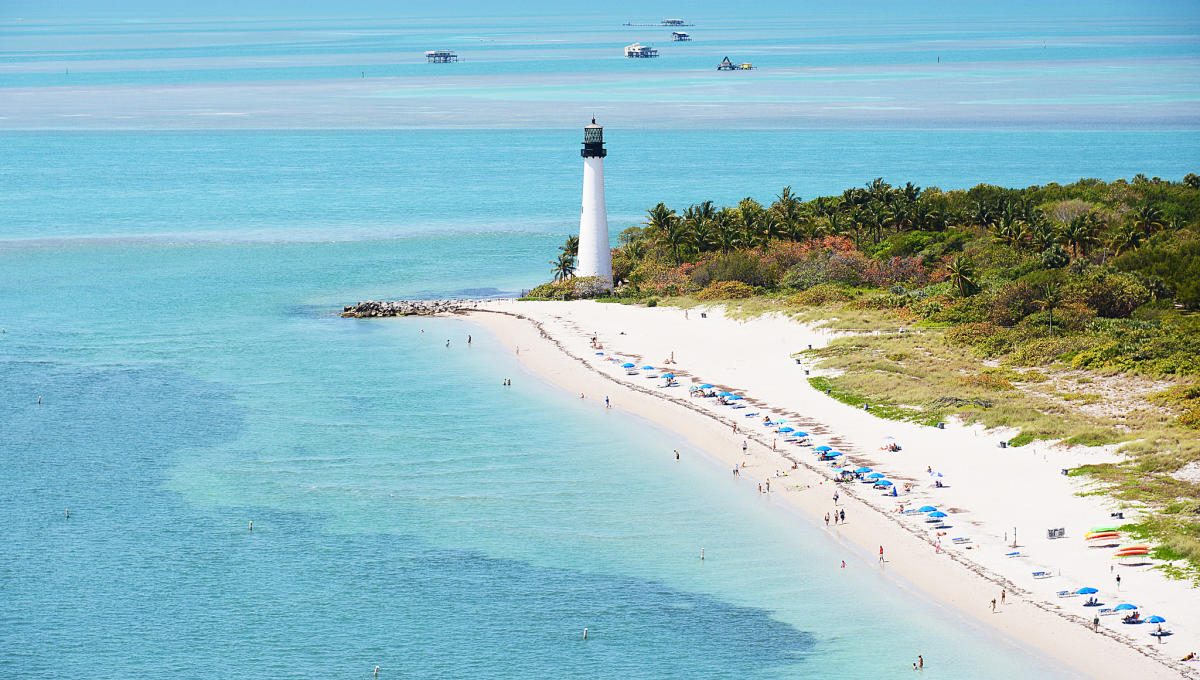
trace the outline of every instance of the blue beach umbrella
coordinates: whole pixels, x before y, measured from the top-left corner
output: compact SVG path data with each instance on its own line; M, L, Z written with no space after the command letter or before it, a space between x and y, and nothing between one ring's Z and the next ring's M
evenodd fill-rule
M652 366L646 365L641 367L644 370L652 370L655 368Z
M795 432L794 436L799 437L808 437L809 435L808 433L804 432L796 431L798 432Z
M885 475L881 473L877 472L870 473L867 477L873 479L877 479L885 477Z
M891 486L894 484L890 481L885 479L881 479L876 482L876 485L887 486Z
M829 458L842 456L843 454L840 452L832 451L834 452L826 452L824 455Z
M918 509L918 512L933 512L937 511L937 507L926 505Z
M1113 608L1117 611L1133 610L1137 610L1138 606L1126 603L1122 603Z
M1095 594L1099 592L1096 588L1088 587L1084 587L1076 591L1076 594L1081 594L1086 595Z
M1166 619L1163 617L1155 615L1157 616L1152 616L1146 620L1150 623L1161 623L1166 622Z
M733 396L733 392L726 391L718 393L718 396L727 397Z
M873 470L871 468L867 467L860 467L853 472L858 473L859 473L863 474L872 472Z
M735 394L736 395L731 395L727 398L730 400L739 400L743 399L743 397Z
M606 353L602 352L596 352L595 354L598 356L602 356Z
M943 518L949 516L945 513L940 511L936 511L929 513L928 517L937 518Z
M778 431L778 432L783 433L787 433L794 432L794 428L788 427L781 427Z
M673 378L677 377L675 375L670 373L666 373L661 376L661 377L666 378Z
M699 385L700 389L710 389L714 387L712 384L701 384L703 385Z
M831 447L827 446L818 446L820 447L815 447L815 451L823 452L826 451L831 451L832 449Z
M630 363L625 363L621 365L624 368L634 368L636 364Z

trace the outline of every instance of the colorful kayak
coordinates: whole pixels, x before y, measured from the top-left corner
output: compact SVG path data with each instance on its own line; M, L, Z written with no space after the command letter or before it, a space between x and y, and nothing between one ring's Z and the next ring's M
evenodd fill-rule
M1106 532L1090 533L1084 538L1087 540L1106 539L1119 538L1121 533L1113 531L1115 532Z

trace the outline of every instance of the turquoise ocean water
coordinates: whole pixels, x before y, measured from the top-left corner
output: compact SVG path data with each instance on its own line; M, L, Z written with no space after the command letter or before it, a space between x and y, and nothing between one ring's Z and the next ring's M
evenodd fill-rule
M1052 58L987 42L1036 40L1027 25L934 26L927 34L746 23L721 27L719 50L779 60L791 79L808 82L810 65L833 68L832 97L877 97L853 84L852 70L910 79L927 67L895 55L923 51L926 42L971 43L969 89L1001 71L1035 73L1069 60L1079 73L1123 65L1120 91L1014 84L1013 98L1069 98L1071 113L996 121L984 105L970 105L976 124L920 125L900 113L892 126L855 118L847 128L811 127L796 109L772 109L770 129L697 121L677 84L654 90L684 63L634 64L598 56L637 38L614 27L572 33L511 19L473 25L267 22L171 26L4 23L0 43L0 525L0 677L366 677L377 663L383 677L539 677L906 678L918 652L929 662L926 676L946 678L1062 677L1063 669L990 634L893 580L815 525L765 501L694 450L679 464L667 454L681 444L651 422L584 404L526 374L486 332L455 319L367 322L337 318L339 306L359 299L509 294L546 279L557 246L576 224L579 198L578 120L587 116L567 75L614 83L664 115L651 125L611 125L606 178L614 233L657 202L765 200L789 183L806 198L883 177L950 189L985 181L1013 185L1146 173L1175 179L1200 166L1200 138L1173 106L1197 96L1195 24L1072 26ZM239 85L324 91L341 129L241 129L197 124L186 107L125 124L29 123L35 114L64 106L66 85L49 81L68 60L85 102L109 102L90 113L111 123L174 87L220 86L212 103L264 104ZM439 46L492 45L434 95L413 64L395 66L373 100L419 99L436 111L455 111L453 130L418 116L406 130L363 127L329 75L436 41ZM783 75L754 84L693 84L691 92L734 119L746 100L773 101ZM1132 97L1147 116L1120 120L1086 98ZM531 100L553 103L553 114L512 119ZM563 63L540 58L552 43Z

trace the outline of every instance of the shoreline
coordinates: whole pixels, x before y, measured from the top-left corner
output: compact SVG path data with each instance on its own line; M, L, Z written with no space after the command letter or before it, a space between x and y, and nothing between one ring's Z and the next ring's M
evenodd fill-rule
M493 332L503 343L516 348L518 361L535 375L569 392L610 396L616 408L631 412L670 431L713 458L730 466L747 461L746 476L755 482L771 478L772 471L787 470L769 494L818 524L832 507L832 492L837 489L849 522L827 528L836 539L865 554L874 554L879 545L887 546L886 571L934 601L950 607L997 634L1088 677L1114 677L1134 672L1149 678L1200 677L1200 666L1174 661L1191 651L1192 640L1166 645L1169 656L1125 636L1130 632L1149 633L1150 626L1120 626L1119 617L1107 617L1099 633L1091 631L1090 610L1067 612L1059 601L1048 600L1017 575L1025 565L1009 559L1006 564L975 558L985 549L983 536L976 538L974 555L957 546L934 549L934 539L910 517L886 509L893 500L877 501L878 492L858 483L833 484L827 471L804 449L772 450L773 436L736 412L712 408L709 400L688 399L686 386L693 378L736 388L749 380L723 380L746 367L726 366L726 377L697 360L681 358L673 369L683 386L669 393L637 383L598 359L588 346L588 337L595 332L608 353L620 353L638 363L658 363L655 344L638 340L664 328L640 328L627 335L596 316L621 317L622 328L650 315L682 314L682 310L646 310L634 307L593 303L521 303L492 299L461 315ZM804 380L789 381L777 366L765 379L802 385L802 397L827 401L851 412L849 427L840 427L810 412L813 405L765 400L753 390L745 389L750 408L784 415L819 441L848 452L862 448L847 431L859 432L859 426L869 422L899 431L912 429L892 421L884 421L820 395ZM760 333L784 331L793 336L785 342L823 344L836 335L786 320L758 323ZM1184 603L1163 610L1182 641ZM708 310L710 326L718 321L739 328L753 322L733 322L718 310ZM1005 589L1007 600L994 614L987 603ZM959 427L958 434L978 438L983 431ZM872 464L861 452L847 453L860 464ZM970 509L954 507L951 514L966 517ZM887 474L898 482L907 479L903 472ZM605 397L587 397L603 408ZM953 528L954 534L972 534L972 530ZM918 447L905 435L905 449ZM742 454L741 441L750 443L746 456ZM1057 585L1068 588L1066 577L1059 577ZM786 354L775 359L794 361ZM880 471L893 466L880 462Z

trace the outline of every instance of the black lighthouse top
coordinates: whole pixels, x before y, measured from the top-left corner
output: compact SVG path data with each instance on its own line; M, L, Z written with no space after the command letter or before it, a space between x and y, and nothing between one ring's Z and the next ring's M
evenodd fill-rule
M583 148L581 151L581 156L586 158L593 157L602 158L606 156L607 152L603 144L603 127L597 124L595 118L592 118L592 123L584 127L584 135Z

